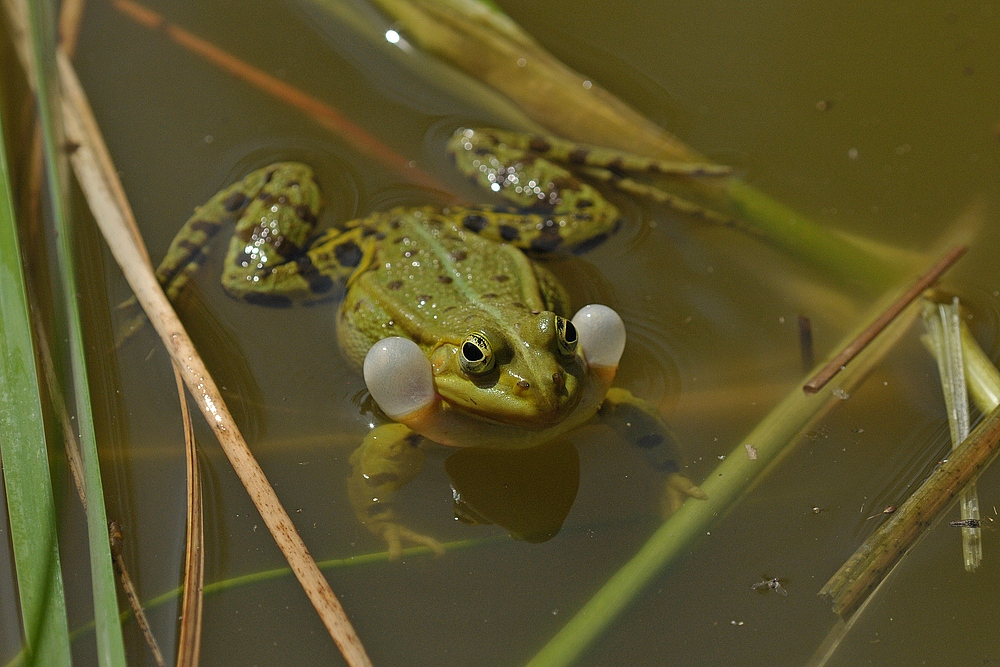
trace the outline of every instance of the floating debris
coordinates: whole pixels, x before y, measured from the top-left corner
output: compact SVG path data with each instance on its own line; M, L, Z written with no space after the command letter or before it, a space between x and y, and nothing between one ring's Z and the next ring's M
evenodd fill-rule
M782 584L780 579L776 577L772 578L766 578L763 580L752 585L751 589L763 594L773 591L783 596L787 596L787 591Z
M892 514L896 512L898 508L893 505L886 506L882 511L870 516L865 520L869 520L883 515Z
M850 398L850 394L840 387L836 387L831 390L831 394L837 398L845 401Z
M745 447L747 452L748 460L757 460L758 456L757 450L755 446L749 443L745 443Z

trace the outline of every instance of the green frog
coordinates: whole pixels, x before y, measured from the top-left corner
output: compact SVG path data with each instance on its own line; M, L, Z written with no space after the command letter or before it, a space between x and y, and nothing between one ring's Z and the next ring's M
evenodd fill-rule
M688 497L705 498L699 488L680 473L672 431L651 405L612 384L626 340L622 319L606 305L589 304L572 315L565 289L539 259L554 252L582 253L606 239L619 225L619 211L577 173L634 191L639 187L626 175L632 172L705 176L728 173L722 166L667 163L549 137L489 129L458 129L447 144L460 171L509 202L506 206L484 205L393 208L315 234L321 196L308 165L280 162L257 170L217 194L184 223L156 274L172 300L204 261L210 239L226 221L236 221L221 280L228 293L249 303L279 307L331 299L343 293L337 320L337 339L345 357L362 371L369 392L389 421L373 427L350 458L349 499L360 522L386 542L391 557L398 557L407 541L443 551L437 540L408 528L399 521L394 503L397 492L422 469L424 440L455 447L530 448L594 421L607 424L646 453L666 475L662 503L668 513ZM670 202L683 211L688 204L679 200Z

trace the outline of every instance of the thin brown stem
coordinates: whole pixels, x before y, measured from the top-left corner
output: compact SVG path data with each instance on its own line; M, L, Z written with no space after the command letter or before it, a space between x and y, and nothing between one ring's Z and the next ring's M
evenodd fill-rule
M189 412L180 369L173 364L184 427L187 470L187 518L184 585L181 606L181 619L176 663L177 667L199 667L203 609L204 565L202 485L193 427Z
M894 319L912 302L929 287L934 284L947 269L964 254L967 248L959 245L950 251L944 257L920 277L895 301L863 331L834 357L802 387L805 393L816 393L838 373Z
M165 667L165 662L157 642L151 631L149 623L139 597L125 563L123 552L123 533L117 521L110 521L109 526L109 535L111 554L124 592L139 626L154 658L159 667Z

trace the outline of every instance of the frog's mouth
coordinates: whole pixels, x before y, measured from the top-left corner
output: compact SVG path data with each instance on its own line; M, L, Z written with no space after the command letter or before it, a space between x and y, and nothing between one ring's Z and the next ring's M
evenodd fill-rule
M436 378L436 390L447 408L467 413L489 423L508 424L530 429L545 429L561 422L574 410L579 402L586 373L585 367L581 364L574 364L567 368L561 368L543 376L535 376L527 379L504 370L489 382L474 382L467 378L455 375Z

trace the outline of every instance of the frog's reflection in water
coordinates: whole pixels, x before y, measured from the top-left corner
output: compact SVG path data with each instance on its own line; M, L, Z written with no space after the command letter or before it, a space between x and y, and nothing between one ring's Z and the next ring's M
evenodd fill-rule
M579 485L579 456L575 446L564 438L534 448L517 450L499 450L480 448L464 448L453 452L445 462L445 469L451 480L456 518L464 522L478 524L495 524L507 530L514 538L536 543L547 541L558 533L575 499Z

